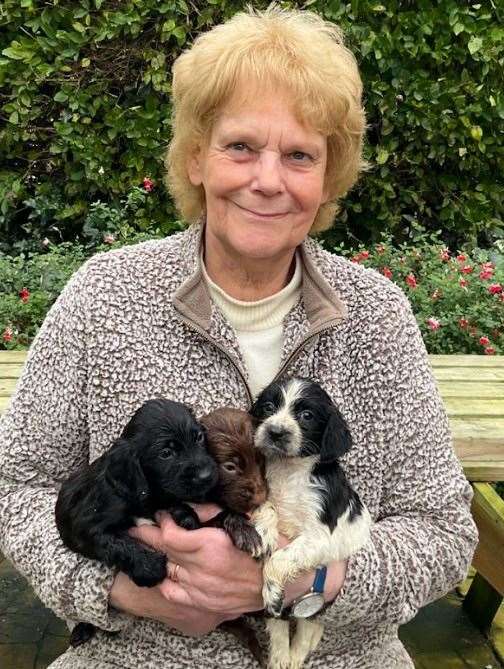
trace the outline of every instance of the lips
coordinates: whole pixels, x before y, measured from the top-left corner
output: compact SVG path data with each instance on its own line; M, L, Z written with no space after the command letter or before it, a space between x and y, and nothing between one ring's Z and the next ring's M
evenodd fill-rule
M287 212L259 212L242 206L235 203L237 207L246 212L260 218L280 218L286 215Z

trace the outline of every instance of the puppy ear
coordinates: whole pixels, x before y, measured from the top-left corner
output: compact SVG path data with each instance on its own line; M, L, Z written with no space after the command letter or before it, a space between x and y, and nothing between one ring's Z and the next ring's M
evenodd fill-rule
M106 463L104 474L105 481L116 494L124 499L143 500L149 495L149 487L144 473L134 448L128 441L119 438L114 444L110 451Z
M337 461L341 457L350 450L352 443L351 435L349 431L346 423L338 409L335 406L331 411L329 419L322 437L320 457L320 462L325 464Z

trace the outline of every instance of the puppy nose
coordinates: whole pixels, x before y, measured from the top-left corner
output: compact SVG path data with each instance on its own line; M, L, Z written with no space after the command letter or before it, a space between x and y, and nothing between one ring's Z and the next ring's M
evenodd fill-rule
M288 433L286 429L280 426L273 425L268 428L268 432L270 439L274 442L280 441L286 437Z
M210 466L206 466L195 473L194 477L194 481L199 484L207 484L211 482L215 477L216 472L215 468Z
M261 505L265 502L267 498L267 494L265 488L255 489L251 502L255 507L257 507Z

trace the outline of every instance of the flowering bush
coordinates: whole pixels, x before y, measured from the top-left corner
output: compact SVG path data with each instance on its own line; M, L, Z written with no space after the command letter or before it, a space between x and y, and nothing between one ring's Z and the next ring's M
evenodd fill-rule
M0 350L26 349L30 345L51 306L60 293L72 274L95 252L107 251L128 244L144 241L153 237L152 233L135 233L126 238L125 234L130 228L118 226L113 233L103 232L101 240L93 238L93 246L67 242L55 245L45 239L42 244L43 251L39 253L26 253L13 257L0 252ZM110 220L110 212L104 214L105 220Z
M470 252L456 253L445 248L437 233L427 233L417 226L410 242L394 247L390 236L384 236L381 242L371 249L360 248L356 251L333 246L332 250L370 268L374 268L403 289L410 300L428 350L432 353L471 353L491 355L504 353L504 249L482 250L477 248ZM86 230L87 244L53 244L44 239L42 253L12 257L0 253L0 349L26 348L31 342L51 305L73 272L93 253L145 240L156 236L151 232L137 233L128 222L127 207L133 208L144 196L135 189L123 210L95 202L88 217ZM181 223L177 221L171 224L173 229L181 229ZM162 236L163 230L156 230L155 235ZM144 183L144 189L148 191L149 184Z
M411 241L394 247L390 236L385 235L380 243L370 249L361 248L356 252L340 247L334 250L356 262L375 269L404 290L410 301L429 353L434 354L470 353L491 355L504 353L504 249L498 247L488 251L477 248L470 252L460 253L451 252L441 243L439 233L426 233L416 225Z

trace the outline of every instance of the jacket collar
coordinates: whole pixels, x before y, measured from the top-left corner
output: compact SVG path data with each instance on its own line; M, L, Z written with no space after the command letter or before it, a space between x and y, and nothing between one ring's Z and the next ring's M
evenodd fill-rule
M302 264L302 281L301 292L304 308L309 325L307 335L343 321L347 315L347 309L336 290L332 288L317 267L312 241L304 241L300 247L300 256ZM209 292L201 271L200 252L203 238L204 224L198 223L191 226L187 232L186 242L181 260L186 269L188 276L174 293L173 298L173 303L177 311L204 330L209 332L212 315L212 304Z

